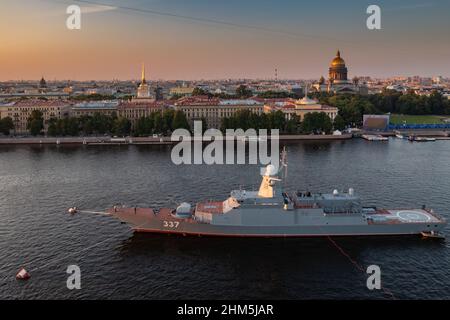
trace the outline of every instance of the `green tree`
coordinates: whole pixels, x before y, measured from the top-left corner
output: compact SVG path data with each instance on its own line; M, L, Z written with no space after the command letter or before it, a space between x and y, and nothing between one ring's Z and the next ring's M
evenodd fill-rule
M175 111L173 119L172 126L174 130L179 129L185 129L190 130L189 122L188 121L183 111L178 110L176 111Z
M337 130L341 130L341 131L345 129L346 125L346 124L343 118L338 113L335 118L333 124L334 129Z
M236 90L236 94L237 98L241 99L245 99L251 97L253 94L251 90L249 89L244 85L240 85Z
M294 114L295 115L292 115L291 119L286 122L286 124L285 133L290 134L295 134L299 133L300 120L298 116Z
M33 110L27 122L27 128L33 136L41 135L44 129L44 124L43 113L39 110Z
M136 136L147 136L153 133L153 119L150 115L149 117L142 117L138 119L134 127L134 132L132 133Z
M78 136L80 132L80 128L79 119L77 118L72 117L70 118L66 118L62 120L64 131L63 129L64 135L73 136Z
M97 112L95 112L92 118L92 128L94 133L103 134L107 133L111 133L113 130L114 121L116 117L115 115L109 116Z
M56 136L60 135L57 125L58 120L55 118L51 118L50 120L49 118L48 125L47 134L50 136Z
M81 116L79 119L79 123L80 129L83 135L85 136L93 134L94 130L93 121L91 116Z
M165 135L166 135L174 130L173 123L173 122L175 115L175 111L172 109L168 109L164 111L162 115L162 130Z
M197 87L193 89L192 96L202 96L209 95L209 92L202 88Z
M331 133L332 127L332 123L330 118L324 113L319 113L315 112L313 113L309 113L305 115L301 127L302 125L302 132L309 134L312 133L319 133L324 132L328 134Z
M11 130L15 129L14 128L14 124L12 118L8 117L1 119L0 120L0 133L4 134L5 135L9 135Z
M156 134L161 134L163 133L163 129L162 118L161 112L156 112L152 115L153 125L153 132Z
M114 122L114 126L113 131L116 135L121 136L128 136L131 132L131 128L132 126L131 121L124 117L118 117Z

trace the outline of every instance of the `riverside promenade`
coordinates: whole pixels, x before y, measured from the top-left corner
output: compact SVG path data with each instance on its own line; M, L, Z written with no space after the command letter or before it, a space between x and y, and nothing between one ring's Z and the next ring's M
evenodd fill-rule
M102 136L100 137L0 137L0 145L167 145L176 144L178 141L171 141L171 137L134 137L118 138ZM352 139L352 134L345 134L343 135L280 135L279 137L280 141L335 141ZM270 137L261 137L260 138L256 138L253 140L266 139L270 140ZM224 137L223 140L232 139L236 137ZM252 137L244 139L246 141L252 141ZM193 141L197 141L199 138L193 138Z

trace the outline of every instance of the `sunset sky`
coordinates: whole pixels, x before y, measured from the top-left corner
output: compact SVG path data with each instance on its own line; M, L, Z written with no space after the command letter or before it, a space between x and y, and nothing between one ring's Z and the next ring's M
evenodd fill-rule
M357 0L352 1L242 0L96 0L85 2L70 0L0 0L0 81L45 78L49 80L58 79L88 80L135 79L139 77L141 63L145 62L149 80L166 79L272 78L277 67L280 78L313 79L327 75L329 63L339 48L349 68L349 75L381 77L401 75L450 76L450 0L391 0L387 1ZM373 31L366 29L366 10L369 4L378 4L382 9L382 31ZM82 30L75 31L66 29L66 7L72 3L82 7Z

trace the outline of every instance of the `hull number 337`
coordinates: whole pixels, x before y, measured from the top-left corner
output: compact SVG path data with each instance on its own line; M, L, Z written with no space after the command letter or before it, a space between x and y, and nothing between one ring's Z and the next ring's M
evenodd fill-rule
M177 221L163 221L163 227L168 228L172 228L174 229L178 228L179 224L179 222Z

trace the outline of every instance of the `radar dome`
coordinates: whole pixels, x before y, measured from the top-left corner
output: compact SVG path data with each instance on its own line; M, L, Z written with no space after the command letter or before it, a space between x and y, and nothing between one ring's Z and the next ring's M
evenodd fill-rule
M273 165L268 165L266 168L265 175L268 176L275 176L277 174L277 170L275 166Z

